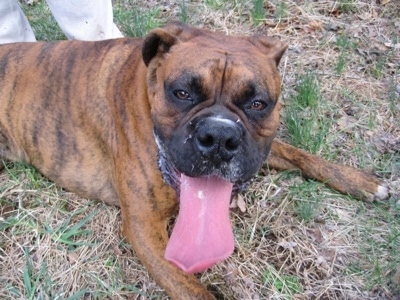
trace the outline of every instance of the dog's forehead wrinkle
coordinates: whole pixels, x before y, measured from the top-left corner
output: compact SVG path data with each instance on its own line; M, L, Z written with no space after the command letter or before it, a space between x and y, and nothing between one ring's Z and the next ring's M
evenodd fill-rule
M231 35L225 35L214 32L214 33L210 35L213 39L207 38L205 40L205 36L200 36L196 37L196 47L201 47L215 52L231 54L237 54L249 56L250 51L260 53L257 47L248 37Z
M221 59L220 57L211 57L213 58L206 59L200 64L200 68L214 68L219 66Z
M225 54L225 58L224 65L222 73L221 81L220 86L219 98L220 100L223 94L224 86L225 82L226 72L228 65L228 57L226 53Z

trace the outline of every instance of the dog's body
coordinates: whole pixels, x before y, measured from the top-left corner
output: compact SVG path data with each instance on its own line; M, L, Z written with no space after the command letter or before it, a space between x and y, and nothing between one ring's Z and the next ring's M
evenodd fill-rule
M277 65L287 46L276 40L264 37L231 37L174 24L152 32L146 39L123 39L94 42L67 41L63 42L14 44L0 46L0 155L3 159L24 161L34 166L47 177L69 190L87 198L96 199L121 207L124 234L149 272L173 299L207 299L213 297L191 273L205 269L232 252L233 241L229 233L228 205L231 194L241 190L262 165L270 152L269 163L272 168L283 169L300 168L305 176L323 181L339 191L367 199L381 199L387 196L388 191L376 178L351 168L335 165L278 141L273 141L279 121L279 107L280 81ZM178 207L177 194L181 205L176 227L168 244L167 223ZM190 227L190 233L198 238L191 246L183 227ZM193 215L196 206L207 218L196 221L197 215ZM215 232L207 223L222 218ZM188 204L184 197L190 197L196 204ZM204 207L198 207L199 200L204 200ZM215 234L214 240L202 236Z

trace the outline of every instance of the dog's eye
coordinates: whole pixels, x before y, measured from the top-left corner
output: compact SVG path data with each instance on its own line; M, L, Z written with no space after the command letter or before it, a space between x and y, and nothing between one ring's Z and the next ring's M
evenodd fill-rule
M266 106L266 104L262 101L260 100L256 100L252 102L249 107L252 110L260 111L263 110Z
M190 94L183 90L178 90L173 92L176 97L181 100L191 100L191 98Z

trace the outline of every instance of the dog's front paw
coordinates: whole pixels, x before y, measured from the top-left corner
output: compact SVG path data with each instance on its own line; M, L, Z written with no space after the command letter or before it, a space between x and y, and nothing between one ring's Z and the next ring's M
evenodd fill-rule
M370 198L372 201L377 200L384 200L388 198L389 196L389 187L384 184L380 185L378 185L375 193L374 194L370 194Z

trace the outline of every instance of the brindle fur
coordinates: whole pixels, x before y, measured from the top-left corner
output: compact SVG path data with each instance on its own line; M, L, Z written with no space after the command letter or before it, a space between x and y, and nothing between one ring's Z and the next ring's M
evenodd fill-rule
M250 55L260 56L260 63L264 62L262 74L269 79L268 90L276 101L280 92L280 79L275 66L287 47L281 42L267 38L253 38L251 46L247 37L232 38L179 25L172 25L164 29L157 29L146 38L145 47L142 39L127 38L95 42L67 41L56 42L8 44L0 46L0 157L13 161L24 161L34 166L43 174L61 186L84 197L101 200L108 204L121 207L123 233L134 249L137 255L153 277L173 299L212 299L213 297L195 277L180 270L163 258L168 237L166 229L167 222L177 210L176 192L164 182L157 164L157 148L153 134L154 123L160 127L163 135L169 137L178 122L183 122L181 113L162 101L162 92L156 80L163 80L169 74L180 70L171 70L181 63L190 69L208 68L203 60L208 54L196 52L202 41L211 49L227 42L227 49L245 47ZM384 198L388 193L377 178L352 168L336 165L279 141L274 141L268 162L272 168L283 169L300 168L304 175L324 182L336 189L365 199ZM279 105L275 105L273 111L255 126L251 124L245 124L252 137L261 144L271 143L279 121ZM167 59L172 46L179 44L188 54L177 64L177 57ZM246 58L245 54L235 69L239 75ZM207 84L212 85L214 78L221 75L210 72ZM222 94L235 87L235 82L231 81ZM165 61L168 65L163 69L158 69ZM204 35L201 40L194 39Z

